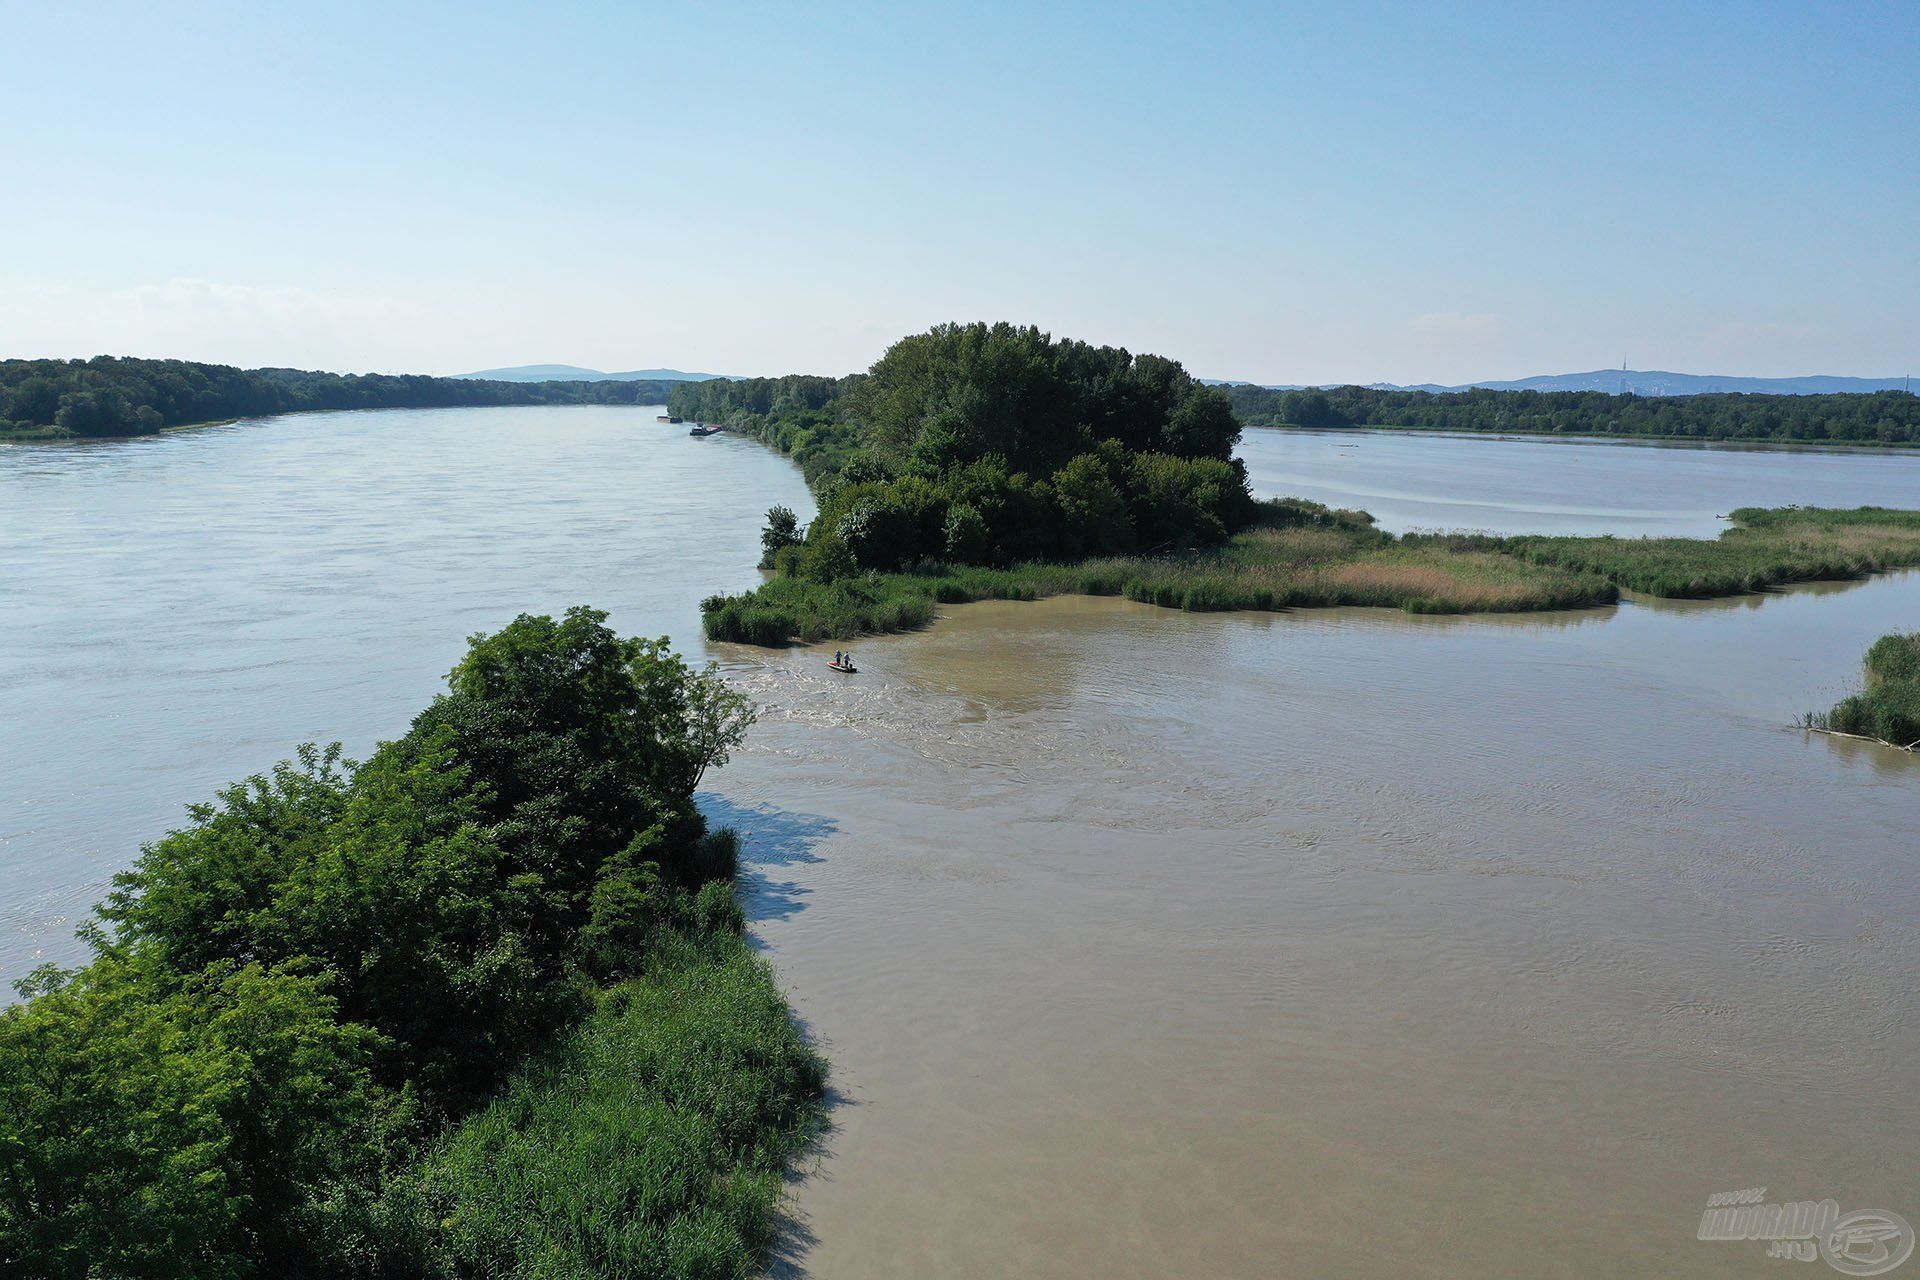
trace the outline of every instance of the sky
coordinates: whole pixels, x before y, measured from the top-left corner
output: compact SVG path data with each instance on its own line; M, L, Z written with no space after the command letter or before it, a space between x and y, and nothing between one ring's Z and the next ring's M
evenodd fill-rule
M945 320L1002 319L1182 360L1196 375L1270 382L1458 382L1618 366L1735 375L1920 374L1920 4L994 4L110 4L0 0L0 357L135 355L357 371L453 373L525 362L763 374L862 370L895 338Z

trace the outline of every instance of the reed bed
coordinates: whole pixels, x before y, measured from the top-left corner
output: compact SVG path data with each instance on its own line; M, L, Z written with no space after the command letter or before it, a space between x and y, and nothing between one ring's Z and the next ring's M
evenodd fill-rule
M793 577L776 578L744 596L712 598L704 607L708 638L764 645L841 639L914 629L931 622L939 605L991 599L1032 600L1063 594L1108 595L1194 612L1378 605L1424 613L1542 610L1606 603L1618 595L1610 583L1596 576L1535 564L1487 548L1458 548L1444 540L1398 540L1371 530L1296 527L1252 529L1218 549L1164 557L1111 557L1070 564L1033 563L1004 568L935 565L910 574L871 574L824 584Z
M1742 508L1731 515L1736 524L1718 539L1386 534L1372 528L1365 514L1333 512L1307 504L1273 504L1269 522L1239 534L1218 548L1171 555L1110 557L1068 564L1033 563L1004 568L928 565L913 573L869 574L828 583L782 576L743 596L711 598L703 607L708 638L764 645L831 640L914 629L931 623L939 605L990 599L1032 600L1060 594L1113 595L1186 611L1266 610L1374 605L1422 613L1520 612L1586 607L1614 602L1622 588L1670 598L1734 595L1789 582L1852 578L1866 573L1920 565L1920 512L1885 509Z
M1920 748L1920 633L1885 635L1868 650L1865 662L1865 686L1862 692L1847 697L1826 713L1809 713L1806 726L1820 731L1875 740L1910 751Z
M1730 515L1735 525L1716 539L1515 537L1502 540L1509 553L1535 563L1604 577L1624 588L1660 597L1701 598L1738 594L1791 582L1847 579L1878 571L1920 565L1920 512L1868 507L1845 509L1790 508L1740 508Z
M826 1066L797 1031L767 963L737 933L686 939L647 975L609 988L595 1013L545 1060L520 1073L493 1104L468 1120L387 1201L387 1212L434 1262L430 1275L485 1276L508 1280L610 1275L743 1279L758 1272L774 1232L786 1161L809 1137Z

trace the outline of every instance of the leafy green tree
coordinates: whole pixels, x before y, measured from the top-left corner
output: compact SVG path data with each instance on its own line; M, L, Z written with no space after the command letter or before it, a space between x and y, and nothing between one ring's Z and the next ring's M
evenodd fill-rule
M333 1223L380 1168L383 1102L368 1065L379 1039L365 1027L339 1021L324 979L283 967L217 965L183 975L141 957L109 952L70 981L0 1015L0 1272L59 1280L112 1276L229 1280L265 1275L320 1278L334 1270L323 1244L338 1234Z
M40 425L52 425L59 407L60 393L58 385L53 379L43 376L30 376L22 379L13 387L8 399L8 416L19 421Z
M947 559L959 563L982 563L991 556L991 533L979 511L966 503L953 505L949 510L943 526L944 553Z
M1053 486L1061 512L1064 535L1072 540L1077 553L1097 555L1125 550L1133 546L1134 534L1124 495L1114 481L1107 459L1086 453L1072 460L1054 476Z
M798 519L792 510L784 506L776 505L768 510L766 524L761 533L763 552L761 568L772 568L781 549L798 544L801 540Z
M1195 386L1174 408L1163 431L1160 447L1163 451L1184 457L1227 459L1240 436L1241 428L1230 401L1224 393L1212 387Z
M0 1014L0 1275L238 1280L260 1277L417 1276L431 1269L419 1225L385 1195L395 1167L586 1011L589 980L621 980L645 965L662 931L736 930L739 909L729 907L738 845L707 832L691 798L703 775L742 742L752 708L711 669L696 672L661 642L618 638L597 610L573 609L560 619L526 616L472 643L443 697L361 766L314 749L191 810L192 823L147 847L87 932L96 958L76 975L42 970L22 989L30 1002Z

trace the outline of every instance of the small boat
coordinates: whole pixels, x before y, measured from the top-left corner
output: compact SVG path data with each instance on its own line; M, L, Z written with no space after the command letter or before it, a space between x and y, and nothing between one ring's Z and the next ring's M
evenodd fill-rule
M719 433L723 429L718 426L703 424L696 424L688 434L692 437L704 437Z
M831 669L845 673L856 673L858 668L849 662L831 661L828 664Z

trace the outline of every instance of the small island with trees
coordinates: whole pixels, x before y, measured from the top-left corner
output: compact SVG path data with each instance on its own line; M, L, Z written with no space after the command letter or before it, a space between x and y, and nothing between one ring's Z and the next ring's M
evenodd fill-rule
M1386 534L1366 514L1290 499L1255 501L1232 451L1241 429L1228 392L1195 382L1176 361L1052 337L1030 326L944 325L897 342L865 375L684 383L671 393L674 414L719 422L793 456L816 494L819 512L803 530L793 511L774 508L762 537L770 580L752 591L702 602L708 637L769 646L903 630L928 624L940 604L1073 593L1118 596L1192 611L1372 605L1445 613L1560 609L1612 603L1623 589L1670 597L1728 596L1786 582L1844 578L1920 563L1920 511L1740 508L1720 539Z

